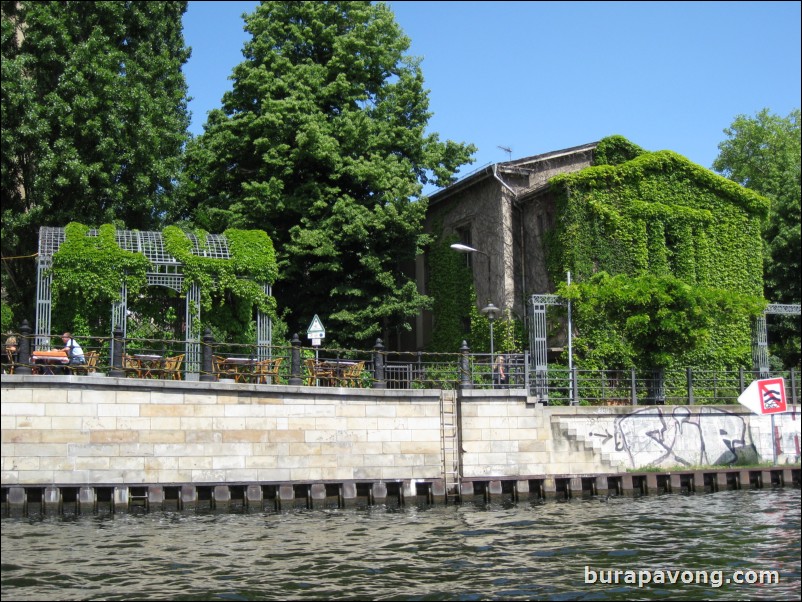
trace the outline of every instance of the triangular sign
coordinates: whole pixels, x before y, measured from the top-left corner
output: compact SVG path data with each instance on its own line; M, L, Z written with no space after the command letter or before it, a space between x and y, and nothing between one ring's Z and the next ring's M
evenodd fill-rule
M312 321L309 326L307 333L308 338L325 338L325 330L317 314L315 314Z

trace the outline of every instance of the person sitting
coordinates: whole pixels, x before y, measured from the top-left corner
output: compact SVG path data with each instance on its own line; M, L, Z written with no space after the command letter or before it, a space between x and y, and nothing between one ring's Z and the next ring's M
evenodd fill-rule
M65 345L62 351L66 352L69 360L69 364L75 364L82 365L86 363L86 360L82 348L72 336L70 332L65 332L61 338Z

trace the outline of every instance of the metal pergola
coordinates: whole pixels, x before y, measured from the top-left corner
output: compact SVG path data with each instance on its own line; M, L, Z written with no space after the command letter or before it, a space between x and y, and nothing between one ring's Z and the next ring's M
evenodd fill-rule
M150 263L147 273L147 286L162 286L181 293L184 278L181 262L167 252L160 232L116 230L116 242L122 250L144 254ZM40 227L37 267L37 293L35 333L35 346L37 350L50 348L51 334L52 284L51 268L54 254L65 240L65 228ZM186 380L198 380L200 372L200 335L195 333L194 324L200 321L200 289L194 282L186 292L185 317L186 331L185 370ZM194 256L222 259L231 259L227 239L222 235L208 234L205 241L199 241L194 234L186 233L193 244L192 252ZM270 357L272 334L272 323L269 316L260 311L257 314L257 356L259 360ZM123 284L119 300L112 305L111 332L119 330L126 336L127 299L128 293ZM270 283L262 283L263 292L268 295L272 294ZM97 230L90 230L86 236L98 236Z
M528 304L530 354L530 366L534 373L534 390L538 396L547 399L547 375L548 371L547 354L547 341L546 314L547 306L566 304L565 300L554 294L536 294L529 297ZM802 306L798 304L782 304L772 303L767 306L762 315L755 318L752 325L752 353L754 365L754 369L760 373L762 378L767 378L769 371L768 342L766 320L766 315L800 315Z

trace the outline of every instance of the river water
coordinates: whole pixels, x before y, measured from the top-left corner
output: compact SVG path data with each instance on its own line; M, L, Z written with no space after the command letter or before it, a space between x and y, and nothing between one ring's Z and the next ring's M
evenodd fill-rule
M701 494L579 499L569 501L473 503L447 505L216 513L208 511L9 518L2 519L2 600L680 600L800 600L800 491L792 488L774 490L734 491ZM759 581L761 571L776 571L780 583L772 583L772 574L763 575L764 584L738 584L734 581Z

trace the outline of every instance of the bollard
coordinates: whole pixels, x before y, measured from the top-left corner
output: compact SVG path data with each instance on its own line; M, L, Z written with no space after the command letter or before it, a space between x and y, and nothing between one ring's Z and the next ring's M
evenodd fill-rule
M417 495L416 481L413 479L409 480L403 480L402 497L402 502L405 503L410 502L415 503Z
M293 502L295 498L294 486L291 484L283 484L279 486L278 498L278 502L280 507L284 507L285 503L289 508L293 508Z
M27 320L23 320L20 330L20 337L18 355L18 360L19 364L15 367L15 374L24 375L28 375L32 374L31 365L31 343L30 338L31 330Z
M609 495L609 482L607 476L597 476L595 482L596 495L603 496Z
M159 485L152 485L148 487L147 498L147 504L148 510L161 510L165 501L165 495L163 486Z
M207 327L202 338L203 346L202 346L201 369L201 373L199 380L203 382L213 382L218 380L218 375L214 373L213 361L214 345L214 339L210 328Z
M22 516L26 513L27 497L24 487L10 487L7 496L7 502L9 510L9 514L12 516Z
M245 500L246 506L250 509L261 510L263 506L264 494L261 485L256 484L252 484L247 487L245 494Z
M463 340L460 350L460 388L465 389L469 389L473 388L470 371L469 357L470 349L467 344L467 340Z
M195 509L198 502L198 497L197 488L192 485L183 485L181 488L180 499L181 509Z
M79 489L78 502L78 509L79 513L93 513L96 509L96 493L94 487L82 487Z
M581 477L571 477L568 482L568 489L566 497L568 498L573 497L582 497L583 490Z
M291 374L287 384L297 386L303 384L303 380L301 379L300 356L300 352L301 342L297 333L295 333L291 341Z
M127 512L129 508L129 488L124 486L118 486L114 488L113 495L113 512L117 513L120 512Z
M51 514L58 514L62 512L62 496L61 489L57 487L51 486L45 488L43 499L44 512L46 515Z
M383 350L384 348L381 339L377 339L374 348L374 375L373 388L380 389L384 389L386 386L385 379Z
M123 369L123 334L120 327L116 327L113 332L112 349L112 357L111 368L109 372L109 377L125 377L125 373Z
M230 488L226 485L218 485L214 487L213 496L214 505L215 509L220 509L227 510L231 503L231 495Z
M373 503L382 503L386 500L387 496L387 488L386 484L382 482L377 482L379 483L374 483L371 489L371 496Z
M433 479L431 489L431 495L434 503L447 503L447 499L445 483L444 479Z
M321 483L312 483L310 490L310 494L311 504L312 508L317 508L325 506L326 494L326 488L325 484Z
M492 480L488 482L487 493L488 501L494 500L498 498L502 495L503 489L502 482L499 480Z
M473 499L475 493L475 489L473 481L463 481L459 483L459 490L460 500L463 501Z
M342 482L341 492L342 502L344 507L350 507L355 505L357 501L357 490L356 483L352 481L348 481L343 483Z
M517 480L515 483L514 494L516 500L524 500L528 498L530 494L530 484L528 480Z

